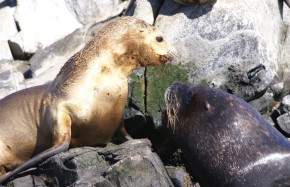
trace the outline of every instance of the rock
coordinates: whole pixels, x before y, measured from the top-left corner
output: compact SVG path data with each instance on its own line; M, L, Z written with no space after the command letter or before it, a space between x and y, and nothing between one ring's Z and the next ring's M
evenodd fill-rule
M170 186L174 186L173 185L167 174L163 165L160 159L157 154L151 151L151 143L146 139L144 140L140 140L128 141L113 149L111 148L103 152L104 155L106 155L107 159L111 158L110 161L114 163L106 173L105 179L106 178L111 181L114 185L123 186Z
M8 43L8 39L13 36L18 32L17 29L16 24L14 20L15 2L11 0L11 1L0 0L0 16L1 20L0 25L0 60L13 60L12 53L11 55L10 49Z
M78 29L72 33L61 40L58 41L44 49L36 53L29 61L31 65L32 75L33 73L33 78L27 81L27 86L29 87L46 83L53 80L65 62L77 52L82 49L87 42L91 40L95 33L106 24L109 22L95 24L93 25L89 24L83 27Z
M164 0L131 0L126 13L127 16L133 16L137 18L141 19L152 25L154 24L154 21L158 14L160 8Z
M16 4L15 0L0 0L0 15L1 19L0 26L0 41L5 41L17 33L17 29L16 24L14 19L15 5Z
M284 83L282 82L278 82L280 83L276 83L271 85L271 89L274 93L276 95L280 95L282 92L284 88Z
M60 154L50 158L43 163L39 166L40 172L47 177L49 182L53 185L57 184L60 186L68 186L74 183L80 183L83 179L81 178L93 178L97 176L102 176L103 173L109 168L109 164L103 159L101 155L99 155L95 148L76 148Z
M217 0L175 0L175 1L184 5L194 5L205 4L214 2Z
M47 186L44 181L41 177L35 177L30 175L26 175L28 176L21 177L14 180L13 181L13 187L34 187L32 186L39 187L45 187Z
M66 5L70 11L70 12L78 21L84 25L86 25L91 22L96 23L103 21L121 14L121 12L125 10L126 7L127 9L128 1L121 3L121 0L101 0L103 1L95 0L65 0Z
M229 74L228 81L225 86L227 91L233 94L242 98L247 101L250 101L258 98L264 94L270 85L274 77L274 75L271 70L269 72L263 65L259 65L250 70L246 72L243 71L241 65L236 65L238 66L233 66L229 67L229 71L228 72Z
M28 175L30 176L27 176L15 179L14 181L13 179L13 186L16 187L30 187L34 186L33 184L33 180L32 176Z
M180 167L166 167L167 172L173 183L175 187L193 187L193 185L190 179L190 175L186 172L184 168Z
M8 44L8 41L2 40L0 38L0 60L13 60L13 58L12 54L10 50L10 48Z
M190 68L189 81L195 85L205 84L212 87L223 88L229 87L231 90L231 85L227 85L231 78L237 74L229 69L237 70L238 78L241 82L246 81L248 74L263 66L264 72L257 76L261 81L262 87L268 86L273 78L277 64L274 63L278 57L279 43L279 32L272 27L279 28L281 23L278 6L270 1L266 4L257 2L253 5L252 1L237 1L234 3L222 0L218 1L214 4L210 4L201 6L182 6L168 0L163 5L155 22L156 26L164 32L166 36L176 48L178 56L177 62ZM260 92L262 88L256 85L252 85L254 91L250 94L255 94ZM264 11L269 5L273 11L269 12ZM264 12L260 15L255 15L257 11ZM264 25L265 19L270 25ZM263 21L258 21L261 16ZM243 87L242 82L238 87ZM251 4L250 8L246 4ZM251 15L244 16L246 13ZM270 32L271 36L267 36Z
M273 96L274 96L273 93L266 92L263 96L248 103L250 104L258 111L262 114L264 114L270 111L274 107L275 103Z
M290 113L288 113L290 112L286 113L278 117L277 120L278 125L282 130L284 132L288 135L290 135Z
M34 53L38 50L46 47L67 35L74 31L76 29L82 26L70 13L65 5L65 1L53 0L48 0L44 1L40 0L17 0L17 7L15 13L15 19L20 27L19 37L11 38L11 42L17 43L21 47L22 51L29 54Z
M41 178L45 179L45 184L49 186L103 186L107 187L120 186L126 186L130 187L141 186L161 186L173 186L173 185L160 159L156 153L152 152L150 140L145 139L138 140L133 140L117 145L110 143L105 148L97 147L95 148L91 147L75 148L51 157L38 166L38 170L34 172L33 178ZM23 186L31 184L31 176L25 176L27 183L23 182ZM18 182L23 179L13 179L12 183Z
M281 103L281 112L285 113L290 112L290 95L286 95L283 99Z
M164 34L166 38L176 49L176 56L175 60L172 64L173 69L179 69L184 72L185 76L177 76L172 72L168 71L166 75L162 77L159 72L154 74L149 74L149 67L146 71L144 81L140 87L135 89L137 91L143 90L143 98L133 98L132 101L141 104L137 106L146 114L153 116L154 120L158 125L160 117L160 109L164 108L163 95L166 89L169 85L165 83L169 77L176 81L188 82L187 84L208 86L222 89L243 98L247 101L258 99L265 94L278 71L280 67L281 38L284 31L281 28L282 21L279 8L278 3L270 0L263 1L238 1L232 2L225 0L221 0L204 5L190 6L184 6L171 0L165 0L163 4L154 4L149 0L135 0L131 5L128 11L132 15L150 22L157 12L157 16L154 23Z
M20 61L9 61L1 60L0 63L0 99L6 96L7 95L24 88L26 87L23 74L28 70L29 66L26 64Z

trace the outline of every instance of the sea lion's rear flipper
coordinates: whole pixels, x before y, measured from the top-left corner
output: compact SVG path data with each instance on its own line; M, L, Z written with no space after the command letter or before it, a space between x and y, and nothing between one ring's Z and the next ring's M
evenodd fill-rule
M14 177L18 174L30 168L39 164L45 160L55 155L65 151L68 150L70 143L70 136L68 135L67 134L65 140L62 144L53 146L53 147L35 156L29 160L25 162L21 165L12 171L2 178L0 180L0 185L1 185Z

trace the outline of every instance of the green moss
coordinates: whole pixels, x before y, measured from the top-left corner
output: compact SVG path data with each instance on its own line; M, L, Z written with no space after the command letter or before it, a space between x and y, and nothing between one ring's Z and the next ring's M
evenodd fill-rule
M141 111L153 117L155 122L157 126L160 121L161 114L161 110L165 108L164 95L167 88L177 81L185 83L188 83L188 73L189 71L184 68L177 65L165 65L167 66L155 67L157 66L147 68L143 76L139 76L132 74L129 79L129 97L134 105L138 106Z
M144 75L140 76L138 76L133 73L132 73L129 78L129 98L131 101L133 103L140 108L141 111L145 111L144 98L145 91L144 82Z
M149 115L153 116L156 124L160 118L161 114L161 110L165 108L164 95L167 88L177 81L185 83L188 83L188 70L177 65L165 65L167 66L159 67L151 67L147 68L146 76L147 78L147 87L146 91L147 91L146 113Z

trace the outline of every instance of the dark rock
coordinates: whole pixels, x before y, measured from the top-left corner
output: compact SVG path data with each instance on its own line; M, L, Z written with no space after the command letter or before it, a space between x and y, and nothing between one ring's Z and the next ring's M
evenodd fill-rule
M249 104L250 104L258 111L262 114L264 114L270 111L271 111L275 104L275 102L273 97L273 93L266 92L263 96L259 98L249 102Z
M105 187L122 186L129 186L133 187L138 186L161 186L173 186L173 185L158 155L151 150L151 144L149 140L145 139L140 139L138 140L133 140L117 145L110 143L105 148L97 147L87 147L71 149L68 151L54 156L39 165L38 170L34 171L33 175L24 176L24 178L18 178L13 180L13 184L23 184L23 186L35 186L32 177L40 181L41 178L45 179L45 183L49 186L101 186Z
M190 176L184 169L185 168L179 167L166 167L167 172L173 183L175 187L193 187L193 185L191 181Z

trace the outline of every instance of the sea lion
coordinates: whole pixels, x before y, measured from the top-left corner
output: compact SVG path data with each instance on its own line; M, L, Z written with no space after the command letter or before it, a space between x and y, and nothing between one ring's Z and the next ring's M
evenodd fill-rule
M70 147L89 146L100 144L106 144L111 138L117 129L128 139L131 139L123 126L123 115L128 93L128 86L127 77L135 68L153 65L163 65L172 58L171 47L163 38L163 34L154 27L138 19L131 17L122 17L110 23L100 30L94 38L86 46L67 61L51 84L26 89L8 96L0 101L0 169L2 177L0 184L20 172L58 153L65 151ZM4 177L5 173L14 170ZM20 163L25 163L18 167Z
M290 144L288 140L262 117L259 113L243 100L235 96L220 90L203 87L190 87L180 83L176 83L166 91L165 98L167 109L167 115L166 120L162 123L168 123L169 128L173 130L173 137L177 144L181 149L188 163L193 176L196 176L199 183L203 186L290 186Z

